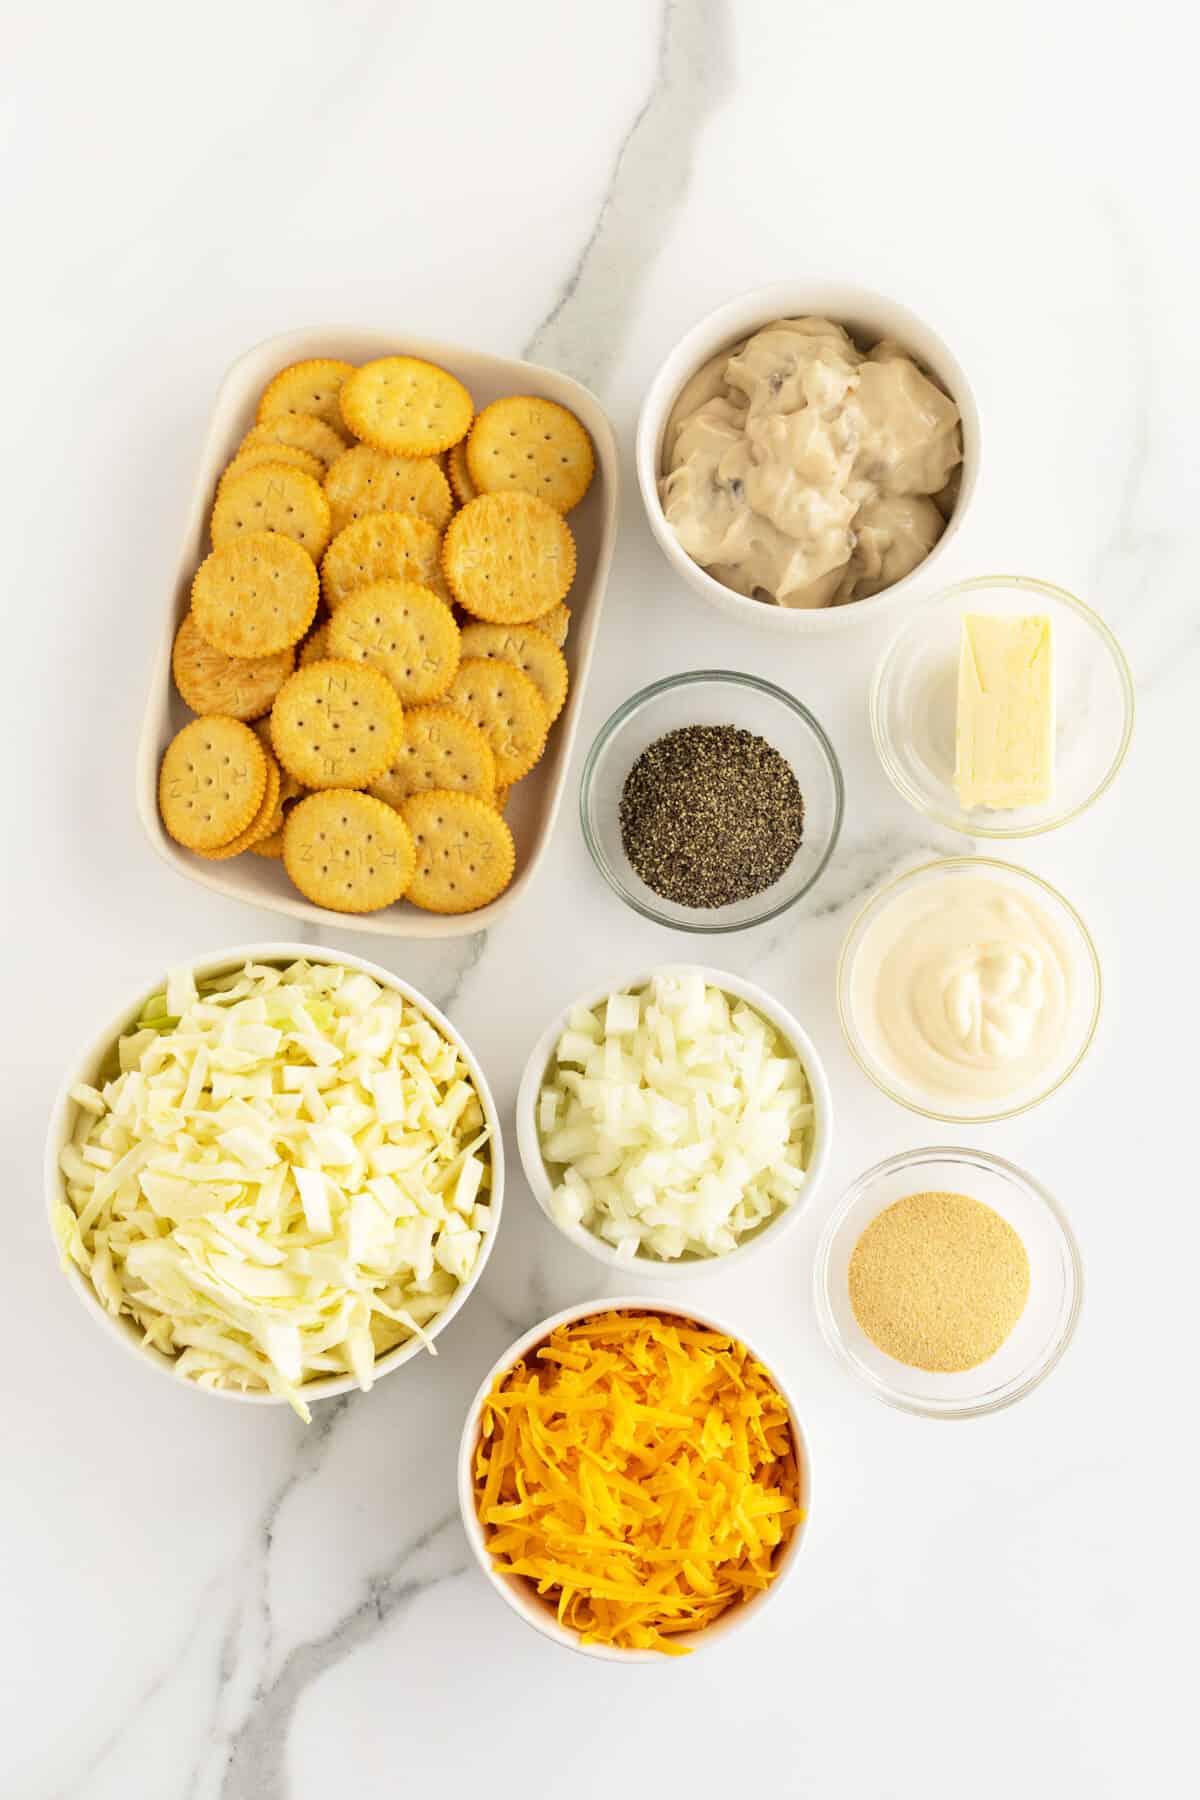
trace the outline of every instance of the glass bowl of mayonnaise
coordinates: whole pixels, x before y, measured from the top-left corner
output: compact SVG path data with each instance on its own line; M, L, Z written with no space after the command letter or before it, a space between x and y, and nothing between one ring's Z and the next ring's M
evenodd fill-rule
M913 867L873 896L857 916L843 945L836 978L839 1015L849 1048L865 1073L889 1098L926 1117L954 1123L985 1123L1011 1117L1038 1104L1060 1088L1081 1062L1094 1037L1101 1009L1102 977L1094 943L1080 915L1057 890L1027 870L991 858L955 858Z

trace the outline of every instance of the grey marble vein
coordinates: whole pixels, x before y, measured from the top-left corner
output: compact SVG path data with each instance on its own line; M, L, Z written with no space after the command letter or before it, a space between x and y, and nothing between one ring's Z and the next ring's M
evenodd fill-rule
M1147 689L1178 674L1186 658L1200 646L1200 631L1189 609L1174 606L1175 589L1167 569L1180 548L1180 534L1153 527L1142 521L1152 463L1154 414L1161 399L1161 374L1156 362L1157 335L1147 289L1147 264L1132 223L1115 193L1103 196L1102 207L1121 272L1132 379L1126 461L1109 528L1092 559L1089 580L1105 611L1115 615L1123 632L1131 633L1147 611L1157 614L1160 634L1155 651L1139 658L1139 685Z
M370 1578L362 1600L325 1633L290 1649L275 1677L256 1691L253 1709L227 1741L220 1800L287 1800L285 1757L290 1724L301 1697L322 1674L378 1634L388 1622L435 1583L455 1578L469 1567L457 1530L458 1514L454 1508L409 1543L390 1567ZM412 1565L420 1555L441 1550L443 1559L425 1572L414 1571Z
M661 12L656 65L648 95L618 147L594 224L559 296L524 346L523 355L564 370L592 387L602 384L624 341L646 272L666 239L668 223L686 194L696 145L707 121L732 92L732 32L729 0L665 0Z

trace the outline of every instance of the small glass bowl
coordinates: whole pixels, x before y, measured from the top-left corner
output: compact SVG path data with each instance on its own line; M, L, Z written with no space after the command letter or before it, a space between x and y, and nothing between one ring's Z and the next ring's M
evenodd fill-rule
M1028 1394L1055 1367L1071 1340L1082 1301L1083 1275L1079 1250L1069 1225L1053 1198L1033 1178L1009 1162L979 1151L959 1148L923 1148L895 1156L866 1171L847 1191L822 1233L814 1267L814 1299L821 1330L836 1355L886 1404L932 1418L967 1418L999 1410ZM977 1200L1002 1216L1022 1238L1030 1262L1030 1293L1023 1312L1005 1344L975 1369L944 1374L911 1368L879 1350L858 1325L849 1299L848 1272L851 1255L863 1231L885 1208L917 1192L959 1192Z
M1102 983L1098 956L1090 934L1077 912L1057 890L1028 870L995 859L963 857L934 861L909 870L875 894L857 915L843 944L836 974L837 1009L848 1047L865 1074L890 1098L914 1112L945 1123L989 1123L1015 1116L1042 1102L1061 1087L1082 1061L1095 1035L1101 1009ZM865 1029L856 999L860 984L859 958L870 933L891 906L917 888L982 876L1011 888L1015 895L1048 915L1065 948L1068 960L1068 1012L1059 1051L1041 1074L1002 1098L996 1095L958 1104L946 1094L931 1095L906 1082L881 1052L879 1036Z
M919 811L948 828L976 838L1021 838L1052 831L1080 814L1110 786L1124 760L1132 735L1135 704L1132 678L1122 650L1108 627L1091 608L1061 588L1029 577L996 574L958 583L912 614L886 650L876 670L870 697L871 730L882 767L899 792ZM1009 615L1043 614L1051 620L1056 711L1054 794L1048 803L1003 811L961 805L954 788L957 685L961 622L966 613Z
M663 679L632 695L605 723L589 751L581 780L580 809L583 834L595 864L615 892L638 913L672 929L716 934L754 926L776 917L808 892L829 862L840 831L844 800L843 778L833 746L818 721L800 702L775 685L744 673L700 670ZM637 874L623 850L618 808L625 782L634 763L647 747L670 731L693 725L733 725L760 736L783 756L793 769L804 801L803 839L788 869L771 886L745 900L717 908L689 908L658 895Z

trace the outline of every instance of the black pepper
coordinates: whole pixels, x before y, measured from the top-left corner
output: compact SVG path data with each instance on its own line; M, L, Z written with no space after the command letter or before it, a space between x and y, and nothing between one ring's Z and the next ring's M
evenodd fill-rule
M635 872L659 896L697 910L731 905L766 890L786 872L802 841L804 805L795 775L785 758L762 738L737 726L693 726L673 730L649 745L634 762L625 781L618 811L623 848Z

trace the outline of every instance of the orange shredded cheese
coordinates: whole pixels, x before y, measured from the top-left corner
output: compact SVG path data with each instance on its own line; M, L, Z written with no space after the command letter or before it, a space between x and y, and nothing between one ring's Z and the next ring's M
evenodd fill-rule
M476 1508L498 1571L528 1579L563 1624L590 1642L683 1655L677 1635L697 1631L771 1583L778 1553L802 1518L799 1459L786 1404L764 1367L735 1339L655 1313L609 1311L561 1327L496 1379L484 1407L474 1466Z

